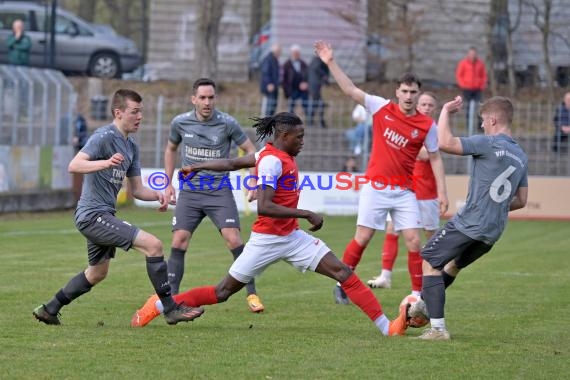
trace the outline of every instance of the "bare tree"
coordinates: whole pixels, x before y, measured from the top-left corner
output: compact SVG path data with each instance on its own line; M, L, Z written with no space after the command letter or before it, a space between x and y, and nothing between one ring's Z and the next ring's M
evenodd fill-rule
M391 51L396 52L403 57L402 65L405 71L414 71L415 52L414 47L424 37L428 35L428 31L423 29L421 19L424 13L423 9L413 9L418 0L369 0L367 4L368 24L364 26L362 33L366 34L371 33L381 37L381 44ZM358 16L354 9L359 9L360 0L351 0L343 10L336 8L327 10L344 21L353 25L360 25ZM374 58L380 61L376 63L381 63L383 57L376 57Z
M195 72L198 77L202 77L215 78L217 73L217 49L219 33L219 27L223 13L224 4L224 0L197 0L197 25L194 39L195 59Z
M522 12L522 0L517 0L516 4L517 8L516 14L513 22L511 13L507 3L507 14L508 20L507 39L506 43L507 53L507 65L509 88L509 93L511 97L515 96L517 87L514 64L513 35L518 28L520 24Z
M501 43L499 33L496 32L498 25L500 15L504 8L505 0L495 0L490 2L490 10L485 27L487 47L486 66L489 68L488 73L489 86L492 96L497 95L497 85L496 70L499 63L497 55Z
M529 0L523 0L524 4L532 8L534 15L534 25L540 30L542 38L542 48L543 58L547 76L548 99L551 104L554 102L554 71L550 59L550 55L549 42L552 30L551 27L551 22L552 0L542 0L541 8L535 1Z

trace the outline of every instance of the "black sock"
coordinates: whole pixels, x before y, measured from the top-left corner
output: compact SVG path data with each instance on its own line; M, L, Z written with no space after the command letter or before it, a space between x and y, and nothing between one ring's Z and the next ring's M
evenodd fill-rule
M170 284L171 288L171 294L178 294L181 282L183 277L184 271L185 250L180 249L172 247L171 249L171 253L168 260L168 280Z
M56 293L53 299L46 304L46 309L50 314L55 315L59 312L61 308L80 296L90 291L93 286L87 279L84 272L82 271L68 281L66 285Z
M148 275L154 288L164 307L164 313L167 313L173 309L176 305L171 295L171 290L168 281L167 265L162 255L157 257L146 257L146 266Z
M422 297L425 301L428 313L430 318L444 318L445 290L444 282L442 276L428 276L424 275L423 280Z
M247 295L256 294L256 291L255 280L253 279L245 285L246 289ZM234 261L240 256L243 251L244 247L243 243L242 245L231 250L231 252L234 258Z
M442 270L442 276L444 283L445 288L447 289L454 281L456 277L449 274L444 270L443 272Z

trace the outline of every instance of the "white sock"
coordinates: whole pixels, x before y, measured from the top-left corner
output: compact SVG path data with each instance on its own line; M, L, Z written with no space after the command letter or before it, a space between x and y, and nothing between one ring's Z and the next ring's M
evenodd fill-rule
M411 295L412 295L418 298L421 296L421 291L418 291L412 290Z
M445 322L445 318L430 318L430 323L433 328L440 330L442 330L446 329Z
M393 271L389 270L382 269L381 273L381 277L385 278L386 279L391 281L392 277L392 272Z
M155 305L159 312L162 313L164 312L164 307L161 301L160 300L159 298L155 303Z
M383 314L381 316L377 318L374 322L378 329L380 330L383 335L387 336L389 332L389 324L390 322L388 318Z

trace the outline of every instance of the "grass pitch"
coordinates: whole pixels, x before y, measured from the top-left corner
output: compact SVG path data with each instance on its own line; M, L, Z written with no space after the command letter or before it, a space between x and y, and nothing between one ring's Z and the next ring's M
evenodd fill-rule
M0 379L153 379L394 379L411 378L434 379L549 379L566 378L570 372L570 281L568 253L568 222L510 222L503 237L490 253L463 272L447 293L446 319L452 336L452 342L423 342L412 339L422 331L410 329L407 337L384 338L356 307L335 305L332 293L333 281L313 273L300 274L284 262L269 268L256 282L266 310L262 315L252 314L245 304L245 293L240 292L223 304L208 306L204 315L192 323L168 326L161 317L142 330L129 328L130 317L152 292L141 253L118 251L108 278L91 291L62 310L62 326L47 326L34 321L31 310L47 300L74 275L85 267L87 261L85 240L75 229L70 212L0 217L0 327ZM182 288L217 283L230 267L231 257L213 225L206 220L198 230L190 246ZM119 211L119 216L158 236L169 251L171 214L147 209L128 208ZM402 243L391 290L374 290L389 317L395 316L398 303L409 291L406 256ZM354 233L355 217L327 217L322 231L316 232L339 257ZM383 234L378 233L367 250L357 272L364 282L378 273ZM247 240L253 216L242 218L243 237Z

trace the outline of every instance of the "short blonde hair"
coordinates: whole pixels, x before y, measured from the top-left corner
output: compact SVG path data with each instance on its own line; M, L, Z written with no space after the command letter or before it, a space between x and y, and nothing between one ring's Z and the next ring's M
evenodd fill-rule
M485 101L480 107L480 114L487 113L492 113L496 114L500 118L504 118L503 122L506 122L510 125L513 119L514 109L512 101L508 98L500 96L495 96Z

